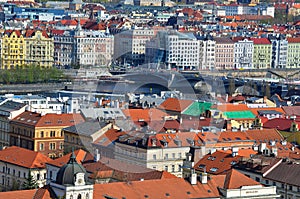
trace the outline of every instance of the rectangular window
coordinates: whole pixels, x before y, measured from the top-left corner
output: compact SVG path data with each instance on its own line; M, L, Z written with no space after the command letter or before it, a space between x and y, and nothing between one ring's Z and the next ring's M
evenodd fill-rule
M165 154L165 158L167 161L168 158L168 154Z
M50 178L52 181L52 171L50 171Z
M175 172L175 165L172 165L172 172Z
M172 153L172 158L175 159L175 153Z
M55 143L50 143L49 148L51 150L55 150L56 146L55 147Z
M50 137L55 137L55 131L50 131Z
M153 160L156 160L156 154L153 154Z
M62 141L60 144L60 149L62 150L64 145Z
M44 149L44 143L40 143L40 151L43 151Z
M181 165L178 165L178 172L181 172Z
M40 137L43 138L44 136L44 131L41 131L40 133Z
M166 165L165 167L165 171L168 171L168 166Z

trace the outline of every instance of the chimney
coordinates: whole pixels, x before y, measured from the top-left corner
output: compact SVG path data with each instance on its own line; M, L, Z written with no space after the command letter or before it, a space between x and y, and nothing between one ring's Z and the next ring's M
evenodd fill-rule
M231 120L227 120L227 121L226 125L227 123L226 130L230 131L228 130L232 130L232 127Z
M239 148L237 147L232 147L232 156L234 157L238 155L238 152Z
M100 158L100 154L97 148L96 150L95 148L94 161L97 162L99 161L101 157Z
M259 152L263 153L262 152L266 149L266 143L261 143L259 146Z
M201 173L200 178L201 183L203 184L207 184L207 181L208 177L206 172L202 172L204 173Z
M191 185L196 185L197 183L197 175L195 171L195 169L191 169L191 173L190 180Z

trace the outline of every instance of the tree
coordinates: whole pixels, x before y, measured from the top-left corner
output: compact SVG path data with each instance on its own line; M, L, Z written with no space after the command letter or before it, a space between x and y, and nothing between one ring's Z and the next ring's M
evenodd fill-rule
M12 191L17 190L19 190L20 184L20 182L18 181L15 180L17 179L13 179L12 186L12 190L11 188Z
M27 178L26 178L24 183L23 184L23 189L27 190L29 189L33 189L37 188L37 182L33 177L31 174L30 170Z

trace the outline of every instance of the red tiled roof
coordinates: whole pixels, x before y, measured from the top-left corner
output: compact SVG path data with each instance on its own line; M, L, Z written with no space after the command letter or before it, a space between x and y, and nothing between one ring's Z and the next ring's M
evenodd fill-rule
M65 31L66 30L60 30L55 29L51 30L51 33L54 35L63 35Z
M243 186L260 185L261 185L260 183L248 177L234 169L232 169L227 173L224 184L224 188L229 189L238 189L242 187Z
M125 116L130 118L131 120L135 122L142 121L146 122L155 121L159 121L163 120L165 116L168 116L168 114L158 109L152 108L150 109L124 109L123 112Z
M160 104L159 108L165 110L169 111L182 112L187 108L194 102L191 100L185 100L174 98L168 98L161 104Z
M4 192L0 192L0 198L11 199L26 199L33 198L36 192L36 190L34 189L30 190L22 190L14 191Z
M252 129L254 130L249 130L245 131L245 134L252 138L254 140L258 142L263 141L269 142L271 140L279 140L277 141L283 140L283 138L281 134L275 129L261 129L263 130L257 129Z
M198 170L203 172L205 168L207 173L216 174L214 175L222 174L230 170L233 165L239 161L241 157L243 157L240 153L246 154L245 155L250 158L250 154L254 154L258 153L256 152L251 149L247 149L247 151L243 152L241 152L245 150L244 149L240 149L237 156L232 156L232 152L231 150L223 151L222 150L214 152L215 153L205 155L201 160L196 163L195 164L194 169ZM212 168L216 168L217 170L215 171L211 170Z
M200 196L206 198L214 198L219 196L217 186L221 185L220 182L224 182L224 176L217 176L209 180L207 184L198 183L197 185L192 185L188 182L181 178L168 179L158 180L136 181L126 183L122 182L103 184L94 184L94 198L100 199L104 199L105 197L120 198L124 197L125 198L135 199L148 197L149 198L199 198Z
M249 110L248 106L245 104L232 104L229 103L225 104L217 105L216 108L217 109L223 112L239 111L245 111Z
M263 126L264 128L273 129L273 128L276 129L283 131L289 131L292 125L292 124L294 121L290 119L282 118L275 118L270 120L269 120L263 124ZM297 122L300 127L300 121L298 122Z
M107 130L105 133L94 141L94 144L100 144L102 146L107 146L111 144L113 142L118 139L119 136L126 134L126 132L118 130L119 129L112 129L114 128Z
M284 111L286 115L291 116L300 116L300 106L283 106L282 108Z
M75 20L60 20L60 22L62 25L69 26L76 26L78 22Z
M81 114L54 114L50 113L41 117L41 119L37 122L36 127L53 126L71 126L80 123L84 122L84 120Z
M287 39L289 44L290 43L300 43L300 37L293 38L289 37Z
M254 45L258 45L263 44L263 45L270 44L272 43L266 38L252 38L249 40L252 40L254 44Z
M28 168L45 168L45 163L46 163L52 160L48 157L38 152L33 151L19 147L15 146L11 146L4 149L0 151L0 161L5 162L23 167Z
M47 164L53 165L58 167L62 167L63 165L67 164L67 163L69 160L72 153L70 153L61 157L47 162ZM84 161L88 153L85 151L81 149L74 151L74 153L76 157L77 162L80 163Z
M56 114L50 113L42 116L41 114L33 112L27 111L26 111L15 117L12 121L15 122L37 127L56 126L66 127L74 125L80 123L85 121L81 115L82 114Z

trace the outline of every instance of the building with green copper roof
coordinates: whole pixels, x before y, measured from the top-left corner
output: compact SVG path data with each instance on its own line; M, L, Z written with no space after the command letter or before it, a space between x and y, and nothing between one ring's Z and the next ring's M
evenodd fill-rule
M195 116L195 117L199 116L205 112L205 111L209 110L212 105L212 103L208 102L194 102L182 113L185 115L191 116Z
M227 119L254 119L256 116L250 111L231 111L229 112L223 112L223 117Z

